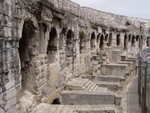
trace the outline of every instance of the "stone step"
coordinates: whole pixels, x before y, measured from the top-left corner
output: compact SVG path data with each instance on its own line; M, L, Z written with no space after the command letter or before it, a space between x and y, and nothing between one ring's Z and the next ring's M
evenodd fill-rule
M117 91L123 88L122 85L121 85L118 83L113 82L109 82L105 81L107 82L103 81L95 81L95 82L99 87L103 87L107 88L112 91Z
M119 108L117 106L113 105L53 105L42 103L38 105L37 105L31 113L122 113L123 112L119 110L119 112L118 111ZM60 110L61 107L61 112Z
M121 98L118 98L115 93L111 92L97 92L81 91L62 91L61 96L62 94L62 104L67 105L116 105L116 102L118 106L119 105L121 100Z
M74 90L78 90L93 91L97 91L99 90L97 90L99 86L95 85L97 84L95 83L94 82L89 80L90 79L82 78L77 78L79 79L76 78L70 81L66 84L66 90L71 90L69 91ZM109 89L102 87L100 88L102 89L98 91L107 91Z
M100 75L98 76L87 76L86 78L92 81L102 81L115 82L120 82L125 81L125 76L121 76L109 75Z
M86 91L90 91L90 89L95 83L94 82L90 82L90 83L85 89Z
M111 76L107 75L101 75L97 77L96 76L96 81L102 81L115 82L121 82L125 80L125 78L123 77L115 76L109 75Z

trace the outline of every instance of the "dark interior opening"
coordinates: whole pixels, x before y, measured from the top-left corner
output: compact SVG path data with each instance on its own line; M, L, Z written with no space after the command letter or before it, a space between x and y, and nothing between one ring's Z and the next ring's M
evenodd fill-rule
M57 32L55 28L53 28L55 27L51 28L51 30L49 34L49 39L47 49L47 54L49 58L49 62L54 62L56 53L57 53L57 45L58 41L57 36Z
M136 41L139 41L139 35L136 36Z
M53 100L52 104L61 104L60 100L61 99L57 98Z
M99 45L102 50L104 43L104 35L102 34L100 38L100 45Z
M132 36L131 45L134 46L135 46L135 36L134 35Z
M67 57L71 57L73 54L73 45L74 47L73 43L73 39L74 35L72 31L73 30L68 30L66 41L66 55Z
M117 36L116 45L119 46L120 44L120 34L117 34Z
M105 41L109 40L108 39L108 34L106 34L105 37Z
M128 49L127 48L127 35L125 33L124 40L124 50Z
M147 37L147 46L150 47L150 37Z
M91 35L91 49L92 51L95 47L95 35L94 31Z
M31 59L31 53L30 55L29 45L31 49L32 45L31 47L31 39L32 39L35 32L34 30L36 29L34 27L32 21L27 21L25 22L24 22L22 34L22 36L19 42L19 47L18 49L20 58L21 70L21 74L22 78L21 80L22 90L27 89L29 90L32 86L31 87L28 83L30 82L30 76L29 67Z

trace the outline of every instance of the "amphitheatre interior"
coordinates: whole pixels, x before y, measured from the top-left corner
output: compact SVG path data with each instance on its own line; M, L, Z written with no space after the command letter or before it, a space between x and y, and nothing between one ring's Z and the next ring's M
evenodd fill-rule
M80 5L69 0L0 0L0 113L135 113L141 113L138 111L131 112L128 104L129 98L130 86L138 74L138 54L140 50L150 47L150 20L148 19L136 18L113 14L86 7L81 7Z

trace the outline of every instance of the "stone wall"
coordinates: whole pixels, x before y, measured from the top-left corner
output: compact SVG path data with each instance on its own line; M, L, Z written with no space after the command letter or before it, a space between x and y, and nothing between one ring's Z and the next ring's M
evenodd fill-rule
M123 54L131 56L136 55L139 49L139 44L145 47L149 46L147 43L149 33L148 30L150 26L150 20L139 19L116 15L103 12L88 8L82 7L75 3L68 0L1 0L0 3L0 66L0 113L23 113L30 112L34 106L41 102L48 102L47 100L53 95L59 96L59 89L63 88L66 82L72 78L91 73L92 69L99 69L102 62L97 64L93 63L91 58L95 58L98 56L105 63L109 63L109 53L113 50L120 50ZM146 23L141 25L140 21L141 22Z

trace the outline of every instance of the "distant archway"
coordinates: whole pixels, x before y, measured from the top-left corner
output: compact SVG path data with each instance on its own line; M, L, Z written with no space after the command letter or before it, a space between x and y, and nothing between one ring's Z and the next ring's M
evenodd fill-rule
M66 56L69 57L73 56L73 45L74 47L73 42L74 35L72 30L70 30L72 29L68 30L66 40Z
M100 45L99 45L101 49L103 48L104 44L104 35L102 34L100 38Z
M131 46L135 46L135 36L133 34L131 42Z
M116 45L119 46L120 44L120 34L117 34Z
M30 72L30 68L29 70L32 55L31 50L33 46L32 39L34 38L35 32L35 28L32 21L28 20L30 21L25 21L23 27L22 36L19 42L19 47L18 49L20 58L21 70L21 77L22 75L21 79L22 93L25 90L33 90L34 87L32 81L33 83L33 77L31 73Z
M49 34L49 39L47 49L47 53L49 62L51 63L55 61L55 56L57 52L57 47L58 41L57 32L55 27L51 28L51 30Z
M96 39L94 31L93 33L92 31L90 44L91 45L91 49L92 51L95 47L95 41Z
M127 48L127 35L125 33L124 40L124 50L128 49Z
M107 46L111 46L112 42L112 32L111 34L110 32L108 41Z
M148 35L147 40L147 47L150 47L150 37Z

